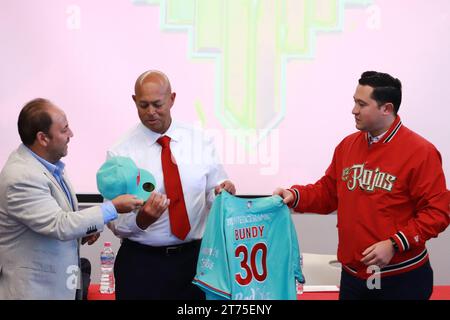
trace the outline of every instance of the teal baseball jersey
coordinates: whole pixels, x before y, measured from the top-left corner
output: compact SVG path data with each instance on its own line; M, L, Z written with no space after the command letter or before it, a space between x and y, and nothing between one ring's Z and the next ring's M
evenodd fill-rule
M297 281L303 284L304 280L300 263L300 252L295 228L288 208L279 196L247 199L233 196L223 190L213 203L202 242L197 267L197 272L193 282L205 292L207 299L260 300L295 300L297 296L296 287Z

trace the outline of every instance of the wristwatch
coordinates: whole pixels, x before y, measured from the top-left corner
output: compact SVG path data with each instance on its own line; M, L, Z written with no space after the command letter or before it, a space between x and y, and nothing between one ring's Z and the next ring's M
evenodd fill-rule
M399 248L397 244L393 238L391 237L389 238L391 242L395 252L398 252Z

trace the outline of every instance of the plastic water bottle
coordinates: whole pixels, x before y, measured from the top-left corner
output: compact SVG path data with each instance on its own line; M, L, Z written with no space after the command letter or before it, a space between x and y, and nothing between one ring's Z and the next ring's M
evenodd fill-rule
M113 268L114 266L115 256L111 246L111 242L105 242L100 256L101 264L101 273L100 288L100 292L104 294L111 294L115 292L115 286Z

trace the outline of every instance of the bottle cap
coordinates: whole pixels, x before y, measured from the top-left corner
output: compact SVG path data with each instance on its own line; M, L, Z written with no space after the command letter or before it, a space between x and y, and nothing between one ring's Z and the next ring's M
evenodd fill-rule
M104 246L106 247L110 247L111 246L111 242L104 242Z

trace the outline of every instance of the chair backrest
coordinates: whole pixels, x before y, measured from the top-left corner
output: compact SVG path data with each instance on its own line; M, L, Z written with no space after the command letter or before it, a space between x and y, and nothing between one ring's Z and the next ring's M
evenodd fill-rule
M337 260L336 255L322 254L303 253L303 265L302 270L306 281L304 286L337 286L340 284L341 268L341 264Z

